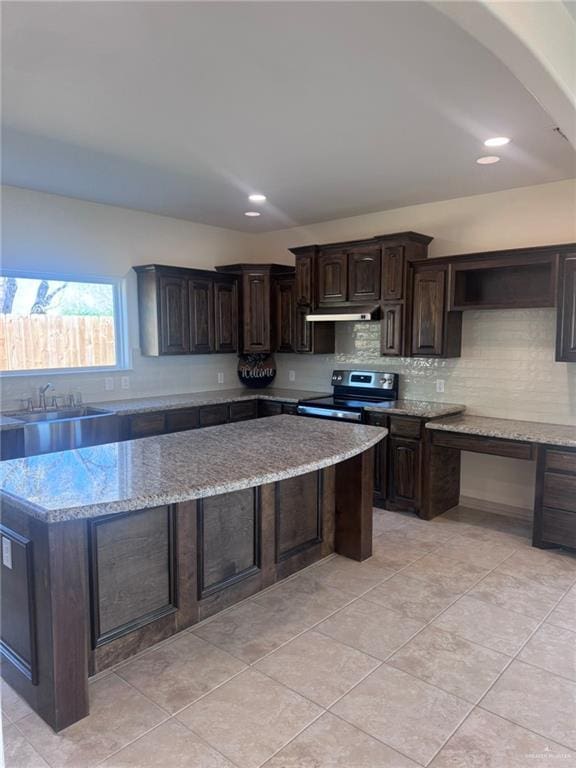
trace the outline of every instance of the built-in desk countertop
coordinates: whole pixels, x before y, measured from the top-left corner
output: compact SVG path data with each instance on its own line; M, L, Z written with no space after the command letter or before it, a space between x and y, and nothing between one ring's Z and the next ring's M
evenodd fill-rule
M440 419L426 423L426 429L491 438L565 447L570 448L576 448L576 426L552 424L541 422L536 422L469 415L465 414L456 418Z

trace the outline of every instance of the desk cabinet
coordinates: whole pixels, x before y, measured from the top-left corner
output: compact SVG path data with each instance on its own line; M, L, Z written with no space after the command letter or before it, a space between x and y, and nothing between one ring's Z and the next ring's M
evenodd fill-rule
M576 451L546 447L539 448L538 459L533 538L533 544L538 547L563 546L576 549Z

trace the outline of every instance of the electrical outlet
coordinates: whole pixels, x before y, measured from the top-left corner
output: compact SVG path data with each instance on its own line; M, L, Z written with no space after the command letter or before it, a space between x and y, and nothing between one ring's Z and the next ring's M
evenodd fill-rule
M222 372L218 372L217 375L217 383L220 384L224 384L224 373Z
M445 391L445 381L441 379L437 379L436 382L436 392L439 393L444 393Z
M104 386L106 391L110 391L114 390L114 381L113 377L105 377L104 382Z
M12 546L11 542L9 538L2 536L2 563L7 569L12 569Z
M121 379L121 388L125 390L131 389L130 388L130 380L129 376L122 376Z
M296 374L294 370L289 370L288 376L290 382L294 382L296 379Z

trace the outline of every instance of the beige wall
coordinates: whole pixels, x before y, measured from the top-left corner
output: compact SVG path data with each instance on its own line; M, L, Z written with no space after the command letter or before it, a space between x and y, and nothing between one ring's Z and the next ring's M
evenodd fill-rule
M474 251L576 241L576 181L568 181L410 207L254 236L163 217L13 188L3 189L3 268L125 276L128 284L128 314L133 363L130 392L119 389L119 376L115 376L116 390L105 393L102 374L58 375L54 382L61 392L80 387L88 400L216 388L217 372L225 373L224 388L236 385L234 355L149 359L139 356L134 275L130 266L153 262L210 268L217 264L242 260L293 263L288 246L327 242L411 229L435 236L429 253L437 256ZM465 312L462 358L448 361L381 358L378 354L378 323L339 326L336 355L319 357L277 355L278 384L326 389L332 367L357 365L398 371L402 377L404 396L465 403L473 413L576 424L576 365L554 363L554 311L548 310ZM533 467L525 463L468 455L463 456L463 494L515 506L529 506L533 490ZM12 406L47 376L22 376L3 379L3 401ZM445 393L436 393L436 380L445 380ZM288 382L291 369L296 375L295 384Z
M236 386L236 355L214 355L174 358L146 358L139 355L135 274L132 265L155 263L207 268L252 258L252 236L233 231L111 206L97 204L11 187L2 187L2 268L41 271L78 277L94 275L120 277L126 279L129 341L132 366L129 391L120 389L120 374L114 375L115 391L105 392L103 373L51 374L50 379L59 393L80 389L86 400L94 401L150 394L169 394L198 389L217 389L217 372L224 373L226 387ZM5 407L18 407L20 398L30 396L48 377L43 374L4 377L2 381L2 400Z
M403 396L467 404L469 412L489 416L576 424L576 365L554 362L555 310L538 310L464 312L462 357L452 360L383 358L379 356L379 323L343 324L337 328L336 352L335 356L309 357L293 355L277 355L279 385L288 385L290 370L296 374L295 386L325 389L332 368L360 366L400 372ZM562 182L410 207L265 234L259 237L260 256L279 261L289 261L288 246L336 241L412 229L435 237L430 248L431 257L476 251L576 241L576 181ZM534 482L534 467L529 463L463 454L462 491L464 495L519 507L531 507ZM441 394L436 391L437 379L445 382L445 392Z

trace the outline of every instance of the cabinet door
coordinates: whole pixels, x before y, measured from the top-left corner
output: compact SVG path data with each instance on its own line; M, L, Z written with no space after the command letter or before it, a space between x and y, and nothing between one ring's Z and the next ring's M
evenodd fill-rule
M382 300L396 300L404 298L403 293L404 261L404 246L388 246L383 249L382 262Z
M318 272L318 303L321 305L340 303L347 300L347 255L346 251L336 250L321 252L317 260Z
M190 351L194 353L209 353L214 351L214 319L213 284L211 280L201 279L191 279L189 283L190 338Z
M388 497L398 508L417 510L419 506L420 464L421 442L417 440L389 437L389 448Z
M442 356L443 350L445 288L446 272L440 269L436 270L424 270L416 272L414 280L412 342L412 351L413 355L432 356Z
M270 304L270 274L262 270L250 270L243 273L243 326L244 334L243 349L244 353L271 352Z
M227 353L238 352L238 287L236 279L224 282L218 281L214 283L214 348L215 352Z
M275 312L276 348L278 352L293 352L295 339L295 303L294 299L295 285L294 280L288 280L285 279L276 281L275 288Z
M312 324L306 321L305 318L310 311L309 307L297 306L295 314L295 324L294 351L301 353L312 353L312 343L311 328Z
M160 354L186 354L190 352L190 338L188 300L188 279L179 277L163 276L159 278L160 306L160 315L159 319L160 331Z
M381 355L390 356L400 356L402 352L403 309L402 303L395 303L393 304L383 304L382 309L381 332Z
M199 427L208 427L227 423L229 419L229 411L228 404L224 403L218 404L201 406L199 410Z
M310 306L313 305L313 258L312 254L296 255L295 270L295 298L297 304Z
M566 258L561 268L559 281L556 350L556 360L566 362L576 362L576 254Z
M351 250L348 254L348 297L350 301L359 303L379 300L380 294L381 250L379 245Z

